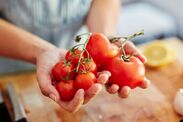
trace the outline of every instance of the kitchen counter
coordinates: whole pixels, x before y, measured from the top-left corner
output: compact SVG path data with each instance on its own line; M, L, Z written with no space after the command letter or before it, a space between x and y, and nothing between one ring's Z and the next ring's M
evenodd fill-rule
M104 90L95 98L89 103L81 108L78 112L74 113L69 113L65 111L55 103L51 100L43 96L40 91L37 83L36 78L35 72L28 72L12 74L2 75L0 76L0 80L3 90L9 81L13 83L20 98L25 108L27 116L28 122L178 122L181 117L173 110L172 103L177 90L182 87L183 89L183 57L181 53L183 52L183 43L177 39L173 38L165 41L176 50L177 54L174 62L165 67L158 69L154 69L146 68L146 75L152 82L151 86L145 90L138 88L132 91L131 96L127 99L121 99L116 96L118 95L110 95ZM144 45L142 45L138 48L143 49Z

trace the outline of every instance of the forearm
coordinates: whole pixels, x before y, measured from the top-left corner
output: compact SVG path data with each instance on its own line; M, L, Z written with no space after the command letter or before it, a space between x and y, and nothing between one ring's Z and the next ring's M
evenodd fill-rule
M117 21L118 19L121 3L120 0L93 0L92 6L91 6L89 14L86 21L87 23L88 28L90 32L99 32L103 33L108 36L114 35L116 32Z
M42 52L50 48L55 48L53 45L28 32L25 31L11 24L4 21L5 20L0 19L0 56L23 60L32 63L36 63L36 57Z

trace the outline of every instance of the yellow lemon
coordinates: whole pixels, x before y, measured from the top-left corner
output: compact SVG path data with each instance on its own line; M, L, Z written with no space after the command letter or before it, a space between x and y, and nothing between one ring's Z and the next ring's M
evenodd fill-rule
M149 44L145 47L143 52L147 59L147 65L153 67L159 67L167 64L173 61L174 57L174 52L165 42L156 40L156 41L153 42Z

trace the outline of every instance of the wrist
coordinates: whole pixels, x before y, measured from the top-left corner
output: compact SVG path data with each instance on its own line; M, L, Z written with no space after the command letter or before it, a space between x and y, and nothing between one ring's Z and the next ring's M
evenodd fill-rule
M116 30L114 28L106 27L102 27L104 28L100 27L98 28L88 28L90 32L96 33L95 32L104 34L104 35L108 37L112 37L116 35Z
M116 34L116 32L114 31L104 31L104 34L108 37L114 37Z
M30 62L34 64L38 63L37 62L38 57L43 53L49 50L53 50L56 49L56 46L52 45L54 44L49 43L45 40L38 38L36 38L35 41L36 42L33 46L32 50L32 54L29 54L33 56L34 57L30 57Z

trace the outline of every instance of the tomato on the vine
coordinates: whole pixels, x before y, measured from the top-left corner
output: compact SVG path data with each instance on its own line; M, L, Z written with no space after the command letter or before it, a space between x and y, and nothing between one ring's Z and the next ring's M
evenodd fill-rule
M90 72L86 72L88 73L79 74L77 75L75 80L74 84L77 89L84 89L85 91L89 89L95 82L96 84L96 78L94 74Z
M72 64L77 65L79 60L80 55L82 51L76 48L77 49L74 49L68 50L65 56L65 58L66 60L71 62ZM84 56L83 55L83 57L84 57Z
M59 62L53 67L52 72L53 79L58 82L58 81L63 80L67 80L72 79L75 75L74 69L75 69L74 65L71 63L64 60L62 60Z
M79 64L79 68L78 72L81 73L91 72L95 74L97 73L97 68L96 63L92 60L94 59L86 59L86 58L82 60L80 66Z
M86 48L93 59L99 67L104 65L108 62L114 57L118 55L119 51L118 47L115 45L111 43L110 42L105 35L98 33L93 33L90 37L88 42Z
M142 82L144 78L145 73L145 69L143 63L137 58L133 56L128 60L130 61L122 61L119 56L114 58L109 62L107 67L106 70L110 71L111 75L111 77L109 79L110 83L119 85L120 87L127 86L128 86L133 89L134 88L141 85Z
M77 90L76 89L74 86L74 81L73 80L70 80L66 81L59 81L61 82L57 83L56 88L59 93L60 97L60 99L64 101L68 101L72 100Z

